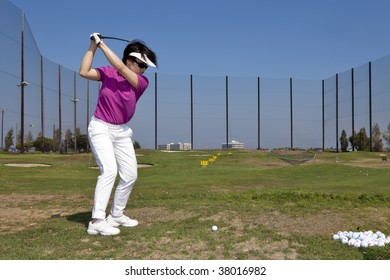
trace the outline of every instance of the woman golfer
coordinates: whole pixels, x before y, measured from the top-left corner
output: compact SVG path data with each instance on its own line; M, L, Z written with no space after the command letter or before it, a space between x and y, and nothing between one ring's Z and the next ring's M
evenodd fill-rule
M120 233L118 226L132 227L137 225L138 221L131 219L123 214L133 187L137 178L137 162L131 137L133 133L127 124L134 115L137 102L148 86L148 80L143 74L149 66L156 67L157 61L156 54L140 41L131 41L124 50L122 60L105 44L98 33L92 33L91 38L91 43L81 63L80 70L80 75L87 79L101 81L102 85L99 95L96 109L88 127L88 133L90 144L100 170L101 174L98 178L95 191L92 217L87 230L88 234L116 235ZM98 68L92 68L92 63L97 47L101 50L111 65ZM120 180L116 188L110 213L106 219L106 210L118 172L120 176Z

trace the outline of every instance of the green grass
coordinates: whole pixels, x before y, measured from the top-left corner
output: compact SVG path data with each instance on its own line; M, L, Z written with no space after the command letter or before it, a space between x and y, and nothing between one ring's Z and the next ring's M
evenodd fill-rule
M390 164L382 161L376 153L318 153L315 161L298 166L289 165L260 151L222 151L218 159L207 167L200 167L200 160L207 159L221 151L164 152L151 150L138 150L138 163L153 164L152 168L140 168L138 181L129 201L126 213L139 220L140 224L137 228L122 228L119 236L93 236L86 234L86 227L90 219L94 188L99 171L90 167L95 167L94 157L89 154L68 155L48 154L0 154L0 200L1 218L0 259L332 259L390 259L390 246L370 248L352 248L332 240L332 235L339 230L379 230L390 236L390 195L389 190ZM51 166L26 168L5 166L9 163L43 163ZM217 232L212 232L210 227L215 224L220 228Z

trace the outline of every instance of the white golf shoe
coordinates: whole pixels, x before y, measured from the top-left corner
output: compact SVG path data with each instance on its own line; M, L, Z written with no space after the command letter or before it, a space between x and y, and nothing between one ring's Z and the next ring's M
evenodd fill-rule
M109 215L106 220L109 225L113 227L123 226L126 227L134 227L138 225L138 221L130 218L125 215L123 215L120 217L114 217L110 215Z
M106 220L101 220L103 221L95 222L96 223L89 222L87 233L93 235L99 234L104 235L116 235L120 233L120 230L109 225Z

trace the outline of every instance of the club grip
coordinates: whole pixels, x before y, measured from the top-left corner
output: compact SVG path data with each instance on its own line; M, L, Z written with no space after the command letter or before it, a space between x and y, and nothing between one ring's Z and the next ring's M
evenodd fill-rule
M103 38L100 34L98 35L97 35L100 39L104 39ZM93 40L94 40L93 36L91 34L90 39Z

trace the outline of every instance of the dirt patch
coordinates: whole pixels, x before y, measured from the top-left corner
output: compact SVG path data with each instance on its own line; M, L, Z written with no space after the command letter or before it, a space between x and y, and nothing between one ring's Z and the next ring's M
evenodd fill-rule
M65 200L76 201L82 199L78 196L64 196L32 194L12 194L8 195L0 195L0 235L3 234L17 232L36 226L48 219L66 216L70 214L68 207L59 207L61 201ZM88 210L86 209L71 209L74 211L80 212Z
M245 227L244 226L244 221L237 212L233 211L231 211L225 210L227 211L220 212L216 214L206 218L202 218L199 220L204 221L211 221L216 224L223 223L229 224L229 228L234 228L236 233L238 236L242 236ZM221 231L228 230L225 228L220 228Z
M242 235L245 230L253 228L260 225L273 231L278 232L281 236L288 237L294 234L299 234L309 236L316 236L321 235L330 236L340 230L352 230L361 227L361 221L368 221L366 220L385 222L390 215L390 209L365 208L364 212L354 213L349 211L339 212L334 212L327 210L314 214L308 214L297 216L274 211L265 212L260 215L255 216L251 215L250 216L241 214L234 211L223 211L207 218L207 220L219 221L228 224L236 229L236 234Z
M171 211L165 208L161 207L149 207L147 208L142 208L130 209L126 211L126 215L133 217L138 220L143 225L147 227L151 226L156 223L159 222L178 221L188 219L193 217L197 215L197 214L190 211L180 210L175 211Z
M9 195L0 195L0 235L8 233L21 231L31 227L37 226L48 219L65 217L82 213L90 212L93 200L75 195L50 195L28 194L11 194ZM183 210L171 211L162 207L151 207L149 208L139 208L126 210L126 215L136 219L144 226L149 227L158 222L174 221L178 221L194 217L196 213ZM80 205L85 205L85 207L72 208L70 211L68 206L61 206L64 200L76 202Z

